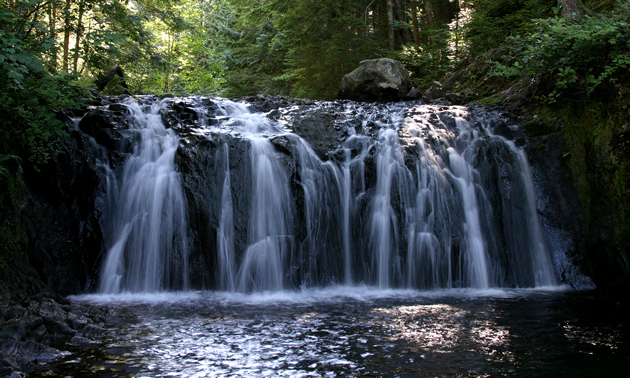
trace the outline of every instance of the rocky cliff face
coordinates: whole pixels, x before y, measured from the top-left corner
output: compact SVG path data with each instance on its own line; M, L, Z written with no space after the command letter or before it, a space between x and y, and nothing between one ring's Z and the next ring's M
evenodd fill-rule
M101 258L103 237L101 231L105 183L96 163L96 157L90 146L94 143L93 139L71 125L69 131L69 136L63 139L59 149L39 172L25 171L25 182L28 190L23 207L23 223L28 240L28 260L38 273L39 277L55 292L65 295L89 291L93 286Z

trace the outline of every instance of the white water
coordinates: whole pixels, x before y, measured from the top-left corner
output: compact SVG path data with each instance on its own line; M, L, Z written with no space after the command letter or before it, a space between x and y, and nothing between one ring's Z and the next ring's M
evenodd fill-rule
M481 121L481 128L469 125L465 108L408 107L393 104L374 109L345 105L344 116L358 121L345 126L348 137L339 144L336 157L324 162L303 139L287 130L295 120L288 109L273 119L261 113L251 113L245 105L219 99L215 126L207 125L212 116L204 108L201 128L213 131L199 133L214 141L215 181L205 183L217 187L214 205L188 204L214 212L207 217L216 220L216 245L201 253L213 255L216 288L230 292L274 292L301 287L360 284L373 285L383 290L402 287L424 289L521 287L557 285L555 275L536 210L534 189L525 154L511 142L497 136ZM188 274L185 211L180 179L173 161L179 138L163 126L158 113L161 104L143 108L131 101L132 131L140 136L133 153L125 164L120 188L112 201L112 237L103 269L100 291L104 293L161 291L186 288ZM247 156L233 156L231 141L246 142ZM232 159L248 164L233 172L230 168ZM489 181L482 173L501 177L500 183ZM500 197L491 201L487 190Z
M382 299L409 299L436 298L462 298L466 299L485 298L510 298L525 297L532 294L538 294L564 292L574 290L567 286L553 286L519 289L492 288L488 289L444 289L424 291L411 289L382 289L374 286L358 285L335 285L330 287L292 290L271 291L244 293L221 291L194 291L172 292L142 293L98 294L75 295L67 297L73 301L98 305L133 305L144 304L148 305L173 304L200 304L204 303L248 305L264 307L271 305L285 304L296 306L314 304L342 304L350 300L366 302Z
M228 145L224 143L223 147L216 152L222 155L225 164L223 184L222 186L220 220L219 227L217 231L217 246L220 277L219 281L223 290L227 290L231 292L235 290L235 278L234 243L234 233L233 212L232 195L230 182L229 153Z
M344 284L349 285L354 282L352 270L353 262L352 223L352 219L356 217L357 203L365 194L365 166L364 162L369 150L370 140L368 138L355 135L351 135L342 145L344 160L341 166L341 177L342 183L341 187L342 217L342 229L344 265ZM355 171L354 176L359 176L359 183L356 190L353 191L353 171ZM352 159L352 148L357 148L359 153Z
M161 104L156 104L146 107L141 106L138 102L129 100L125 103L130 111L130 131L137 140L132 153L125 162L120 181L120 188L114 187L110 195L111 233L101 275L99 291L103 293L116 293L121 291L144 292L153 292L166 289L187 289L187 261L186 206L182 193L179 175L174 164L174 157L177 150L179 138L173 131L165 128L159 114Z
M248 233L248 247L245 251L235 277L235 282L221 283L229 288L234 287L239 291L246 292L250 291L281 290L283 286L284 261L288 254L292 239L292 217L290 205L291 202L287 176L282 167L278 154L265 134L275 134L282 131L259 114L251 114L241 103L223 102L220 114L230 117L229 124L249 140L252 182L251 195L251 208ZM229 280L234 276L231 263L221 265L221 275ZM230 225L222 216L220 228L224 237ZM233 243L226 239L225 244ZM222 261L228 257L221 257Z
M465 220L464 227L466 235L466 250L464 262L468 276L467 282L469 286L477 288L489 288L489 283L488 268L485 244L481 232L479 209L475 184L473 180L473 172L471 167L462 156L458 154L454 148L448 148L450 164L456 185L461 195Z
M527 221L526 234L526 239L529 243L528 248L531 252L531 262L534 275L535 286L542 287L559 285L554 271L550 253L544 238L544 234L540 222L536 206L536 198L530 166L524 151L516 146L513 142L499 136L494 135L491 130L484 130L494 138L501 140L513 153L516 158L518 167L524 187L525 201L524 208Z

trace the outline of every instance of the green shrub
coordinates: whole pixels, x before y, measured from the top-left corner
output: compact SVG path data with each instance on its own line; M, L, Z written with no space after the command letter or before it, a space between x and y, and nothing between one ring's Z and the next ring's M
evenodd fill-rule
M519 76L527 76L536 77L548 83L548 87L540 97L549 102L555 102L561 97L572 100L589 98L595 89L608 85L613 85L627 74L627 69L630 64L630 24L621 16L614 15L600 18L585 16L578 22L561 18L555 18L535 20L536 27L533 33L523 36L508 37L508 53L504 57L504 63L495 62L496 67L493 75L506 77Z

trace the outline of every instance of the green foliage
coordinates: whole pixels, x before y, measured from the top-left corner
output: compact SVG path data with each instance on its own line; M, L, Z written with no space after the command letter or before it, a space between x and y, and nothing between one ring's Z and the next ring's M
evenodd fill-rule
M145 52L150 48L147 43L147 39L143 37L143 27L141 23L141 19L129 11L125 3L118 1L109 1L95 0L89 3L92 17L92 27L85 33L80 49L72 52L78 55L83 64L84 74L88 74L94 77L107 70L114 64L118 63L123 65Z
M536 28L533 33L523 36L508 37L508 53L505 57L506 64L496 63L495 76L526 76L537 77L551 84L549 88L545 88L544 98L549 102L556 102L559 98L572 99L584 99L589 97L596 89L605 85L612 85L627 75L627 69L630 64L630 25L624 18L615 15L599 18L585 16L581 23L560 18L540 19L536 21Z
M269 2L243 5L233 1L230 10L232 15L223 22L216 30L218 34L217 39L221 46L227 66L226 75L226 87L225 95L234 97L253 94L287 94L288 87L285 80L273 80L277 77L281 77L285 68L282 57L286 54L286 50L280 42L273 43L278 31L274 26L271 12L267 9Z
M58 139L64 132L63 123L56 118L54 110L64 107L78 106L77 100L83 93L68 85L72 77L51 75L45 68L40 59L43 50L54 44L50 41L37 39L38 34L46 34L32 30L41 26L37 23L21 17L3 5L0 9L0 89L0 154L25 152L33 166L46 162ZM41 2L34 1L29 3L25 2L21 6L39 6ZM30 32L24 33L23 25L30 22Z
M224 81L222 76L224 65L214 46L213 22L216 16L224 12L225 2L214 0L199 2L195 0L187 0L178 2L142 0L138 2L135 15L142 19L142 31L150 47L137 56L130 56L130 61L123 66L128 76L128 83L134 93L172 93L178 95L203 94L218 94Z
M532 20L553 16L552 9L556 4L557 0L476 0L473 5L470 21L467 25L466 39L470 46L470 51L473 56L485 53L490 50L506 44L506 37L525 34L531 30Z
M341 1L328 0L315 2L301 1L289 8L286 15L277 18L276 25L280 32L274 42L278 41L283 46L288 47L285 61L290 68L282 75L290 77L293 81L290 95L299 97L320 98L332 99L336 97L339 84L343 76L357 67L361 60L375 57L380 43L372 36L365 33L366 25L362 17L357 17L364 8L364 2L351 0Z
M304 0L297 1L273 0L257 3L234 0L229 2L234 16L217 29L227 65L225 95L232 96L263 94L332 99L336 96L340 79L347 73L356 68L361 60L375 57L381 44L372 34L368 33L363 14L369 2L364 0L324 1L315 2Z
M448 29L440 29L431 32L432 38L428 39L429 43L420 46L406 45L394 57L402 62L408 70L416 88L429 88L434 81L438 81L454 69L456 62L451 46L448 43L451 33Z

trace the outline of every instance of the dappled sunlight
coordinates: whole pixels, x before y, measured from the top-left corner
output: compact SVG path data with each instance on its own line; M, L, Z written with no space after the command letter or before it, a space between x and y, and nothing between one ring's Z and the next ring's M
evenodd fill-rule
M406 342L410 349L422 354L423 358L427 358L432 354L443 354L467 352L474 352L486 356L488 360L509 360L512 354L508 349L510 341L510 331L504 326L499 325L491 318L476 318L474 313L464 307L455 306L446 304L432 304L426 305L401 306L390 308L379 308L372 310L374 326L386 329L388 333L387 340L391 342Z

